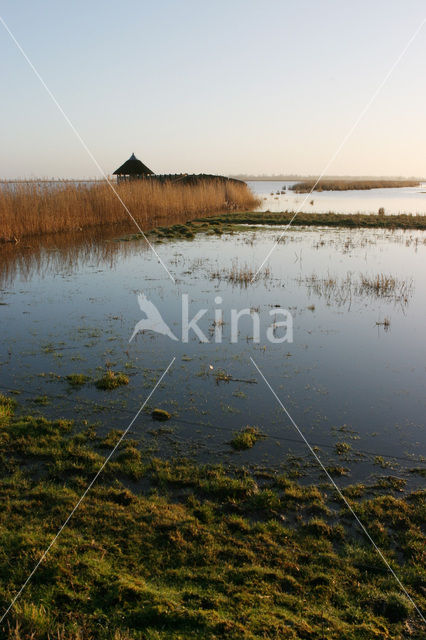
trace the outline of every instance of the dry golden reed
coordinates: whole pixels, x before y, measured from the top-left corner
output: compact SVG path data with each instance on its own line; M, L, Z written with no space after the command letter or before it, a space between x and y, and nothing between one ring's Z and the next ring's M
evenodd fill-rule
M387 179L350 180L341 178L343 179L321 179L318 183L313 179L296 183L290 188L298 193L310 193L315 185L315 191L319 192L324 191L368 190L378 188L391 188L416 187L420 185L419 180Z
M34 181L9 184L0 187L0 241L18 241L21 237L82 229L97 225L110 225L130 221L130 217L109 185L105 182L90 185L66 182L52 184ZM238 210L247 210L256 206L258 201L245 184L218 180L201 181L197 184L191 185L168 182L164 184L154 180L137 180L114 185L120 197L139 225L144 231L157 227L183 222L204 214Z

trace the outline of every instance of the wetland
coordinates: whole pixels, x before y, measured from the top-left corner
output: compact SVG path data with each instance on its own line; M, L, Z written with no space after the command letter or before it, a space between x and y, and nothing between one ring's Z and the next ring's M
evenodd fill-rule
M3 626L7 638L115 638L384 638L421 637L421 621L416 610L375 551L253 365L257 364L335 482L374 538L416 604L421 607L425 450L424 338L426 238L424 216L339 215L300 214L289 229L290 213L257 212L204 216L151 230L149 239L175 279L174 284L142 237L126 225L78 234L57 234L5 246L1 256L0 309L3 334L0 351L0 422L2 519L1 602L4 609L174 357L175 361L106 466L99 478ZM154 304L175 335L181 335L181 296L188 295L190 315L208 309L198 323L209 340L203 344L192 330L186 343L148 330L128 342L141 315L137 295L142 292ZM293 318L293 338L274 345L264 337L277 308L286 308ZM232 308L249 309L259 318L261 341L253 341L253 319L249 312L239 320L237 342L232 342L229 314ZM268 264L257 274L258 265L275 245ZM214 341L220 307L222 341Z

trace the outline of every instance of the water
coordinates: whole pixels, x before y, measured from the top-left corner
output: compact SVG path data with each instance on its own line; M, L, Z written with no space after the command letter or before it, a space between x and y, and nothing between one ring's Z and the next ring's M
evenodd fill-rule
M342 482L362 480L371 474L405 474L413 486L420 477L405 470L418 466L425 453L425 345L423 329L426 310L425 233L417 231L290 229L271 256L269 273L247 287L233 285L224 279L232 266L257 268L281 232L277 228L251 230L221 237L199 236L193 241L173 241L155 247L177 280L175 286L143 242L86 241L74 247L58 244L4 263L0 311L3 337L0 350L0 383L2 392L19 391L18 401L28 411L83 420L96 421L100 431L126 427L173 356L177 360L133 428L131 436L156 455L190 455L207 462L265 464L272 467L310 462L309 452L250 361L251 355L312 445L319 447L319 454L326 464L345 466L350 473ZM181 331L181 295L189 293L191 318L201 307L209 310L198 324L211 341L203 345L192 332L187 345L147 331L128 344L135 324L143 317L136 300L140 290L154 303L177 336ZM70 388L64 377L80 372L97 379L108 367L129 374L131 384L111 392L99 391L91 384L77 390ZM270 344L264 336L278 305L292 311L294 343ZM251 308L260 314L260 344L252 343L252 318L241 319L238 344L230 344L230 309ZM233 433L246 425L255 425L267 436L250 451L235 454L229 444ZM390 297L382 297L359 288L360 276L383 273L397 278L397 288ZM149 415L153 407L160 407L174 414L161 434ZM215 310L218 306L224 310L223 342L217 345L213 338ZM352 447L346 460L336 454L335 444L343 441ZM383 469L375 458L379 454L389 466ZM235 379L228 382L220 380L220 371ZM51 403L40 407L40 396L47 396ZM218 295L224 302L214 303ZM399 286L406 287L401 297Z
M386 214L397 214L401 213L426 215L426 183L421 183L419 187L387 188L364 190L332 191L313 192L312 194L297 194L289 188L297 181L249 181L247 183L254 193L258 194L262 200L261 211L295 211L300 208L302 212L323 213L378 213L379 208L384 208ZM283 191L283 186L287 187L285 194L277 193Z

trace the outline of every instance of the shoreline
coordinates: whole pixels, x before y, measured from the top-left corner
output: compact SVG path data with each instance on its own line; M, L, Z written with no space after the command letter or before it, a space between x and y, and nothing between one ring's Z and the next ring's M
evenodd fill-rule
M271 212L243 211L241 212L225 212L221 213L213 212L204 216L190 219L184 214L176 217L181 218L172 223L159 226L153 221L151 227L144 230L146 236L165 237L171 237L181 229L181 234L189 239L196 233L216 228L217 232L227 232L239 226L249 228L253 225L278 226L283 226L291 222L291 226L308 226L346 228L372 228L422 230L426 230L426 215L420 214L397 214L393 215L328 213L308 213L300 212L293 218L295 212L289 211L273 213ZM54 238L61 234L72 233L84 237L84 233L88 231L96 232L96 228L113 232L115 228L122 228L128 223L129 227L133 226L131 220L124 219L119 221L106 224L102 222L97 222L89 224L82 228L71 228L54 232L37 233L25 235L21 238L0 239L0 244L12 246L33 239ZM132 234L129 228L129 237L137 238L143 236L139 233Z

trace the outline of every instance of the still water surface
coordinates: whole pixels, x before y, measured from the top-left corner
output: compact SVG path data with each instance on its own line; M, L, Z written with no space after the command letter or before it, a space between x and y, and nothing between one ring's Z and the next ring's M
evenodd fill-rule
M332 191L313 192L312 194L297 194L289 188L296 183L293 181L249 181L248 184L252 191L260 196L262 200L260 210L279 211L294 211L300 208L302 212L323 213L377 213L380 208L384 208L386 214L409 213L426 215L426 183L422 183L419 187L387 188L364 190ZM282 195L283 187L287 187Z
M156 455L191 455L208 462L282 465L292 455L305 462L310 459L301 440L250 362L251 355L325 463L345 466L351 473L342 482L358 481L373 473L402 474L404 469L418 467L425 452L425 342L426 236L423 232L290 228L272 255L267 273L247 287L232 284L225 279L232 268L257 268L279 235L279 228L250 230L223 236L199 236L193 241L172 241L155 247L177 280L175 286L142 242L111 242L108 238L69 249L57 245L3 267L4 278L0 290L2 338L0 350L0 382L3 392L17 389L19 401L28 411L98 422L100 431L126 427L173 356L177 360L131 433ZM154 302L176 335L181 335L181 294L189 293L191 318L202 307L208 311L198 324L211 341L203 345L192 332L188 345L147 331L128 344L135 324L143 317L136 298L141 290ZM96 378L108 367L129 374L130 385L110 392L99 391L91 384L72 390L64 377L77 372ZM264 336L277 305L292 311L294 342L271 345ZM251 317L241 318L238 344L230 344L230 309L250 308L261 316L261 342L254 345ZM267 436L248 452L234 453L229 444L233 433L246 425L256 425ZM392 295L379 295L359 288L361 275L372 276L382 273L395 277L398 285ZM169 410L173 416L161 433L148 412L156 406ZM224 311L223 343L214 343L214 312L219 305ZM347 457L338 456L334 448L339 441L351 445ZM392 465L384 470L374 456L381 455ZM221 371L234 378L227 383L216 378ZM419 475L406 473L410 483L419 483ZM218 295L224 302L214 303Z

